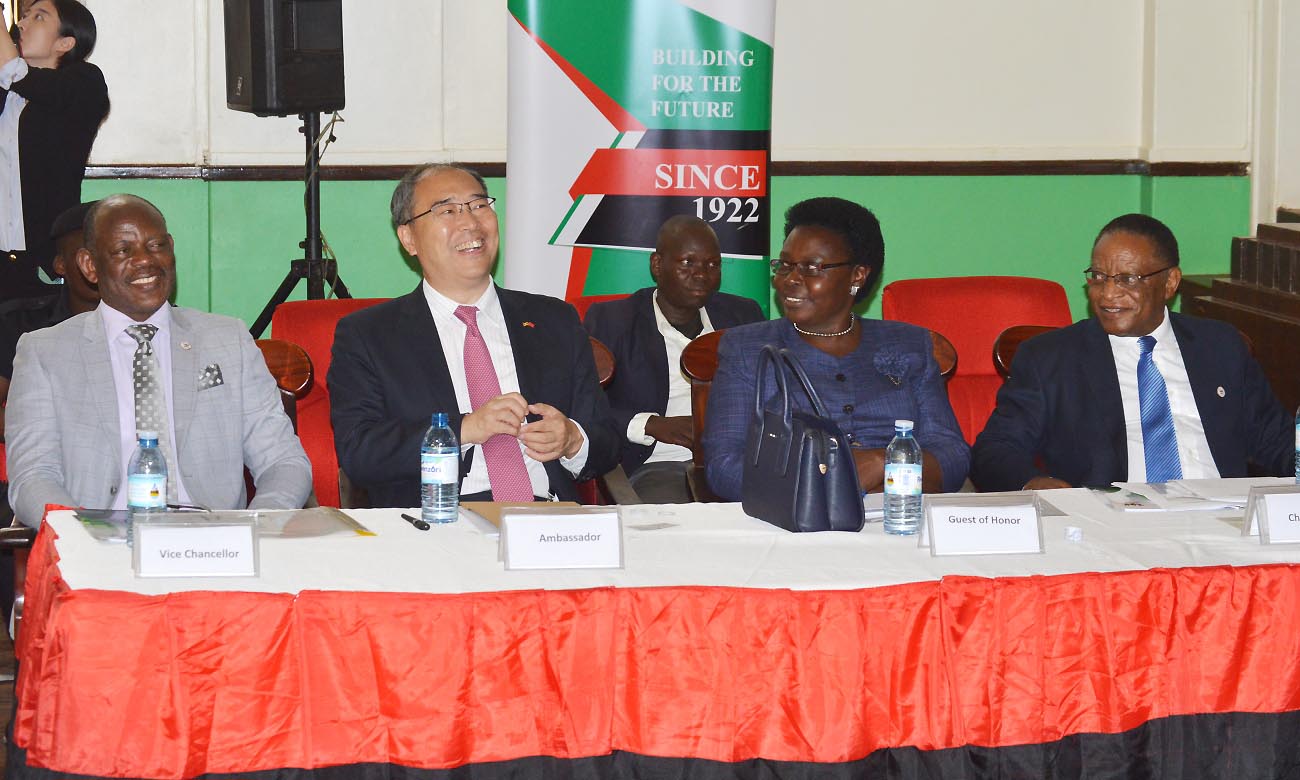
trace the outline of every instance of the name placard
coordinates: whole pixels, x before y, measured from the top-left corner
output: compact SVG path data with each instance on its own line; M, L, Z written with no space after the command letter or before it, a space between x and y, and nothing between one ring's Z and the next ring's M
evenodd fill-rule
M136 520L133 524L133 567L137 577L224 577L257 576L259 565L255 518L210 523L166 519L169 515L152 515L145 521Z
M1243 527L1243 536L1258 535L1262 544L1283 544L1300 543L1300 486L1257 486L1249 491Z
M598 568L623 568L622 526L617 510L611 508L551 507L534 505L523 507L511 507L502 511L500 543L501 557L507 570Z
M997 496L945 495L925 496L923 500L924 518L921 546L929 545L932 556L1031 553L1043 553L1043 540L1036 502L1031 492L1020 492Z

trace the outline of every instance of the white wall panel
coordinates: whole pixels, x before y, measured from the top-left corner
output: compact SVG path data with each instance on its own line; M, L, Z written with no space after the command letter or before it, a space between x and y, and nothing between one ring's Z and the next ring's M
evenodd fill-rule
M1157 2L1155 17L1154 132L1149 160L1248 160L1250 150L1252 63L1255 0L1218 0L1214 2Z
M778 0L773 127L774 159L1027 159L1148 157L1154 160L1251 160L1252 63L1256 0L986 0L978 3L932 0ZM505 31L509 21L504 0L343 0L348 104L327 164L402 164L431 159L504 160L506 129ZM114 108L91 157L93 163L230 164L299 164L303 153L296 119L261 119L225 109L222 0L87 0L101 25L101 43L93 59L106 72Z

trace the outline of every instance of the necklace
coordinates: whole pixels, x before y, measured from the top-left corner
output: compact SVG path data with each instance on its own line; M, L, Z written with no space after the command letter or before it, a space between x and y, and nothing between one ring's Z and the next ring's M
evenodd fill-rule
M824 337L828 338L846 335L852 331L856 322L856 318L851 315L849 326L843 330L831 333L824 333L805 330L800 327L796 324L791 322L797 332L804 335L816 337Z

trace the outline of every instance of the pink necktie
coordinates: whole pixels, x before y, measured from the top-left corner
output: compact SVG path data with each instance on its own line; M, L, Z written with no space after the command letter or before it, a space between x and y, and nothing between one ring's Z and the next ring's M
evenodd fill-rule
M494 501L533 501L534 495L517 438L505 434L496 434L480 446L486 463ZM463 353L466 377L472 410L476 409L501 394L498 378L486 345L477 325L477 308L472 306L458 306L454 315L465 324L467 329Z

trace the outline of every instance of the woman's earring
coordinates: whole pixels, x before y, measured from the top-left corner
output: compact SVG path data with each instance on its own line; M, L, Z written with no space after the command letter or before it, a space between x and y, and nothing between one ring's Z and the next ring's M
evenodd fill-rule
M856 296L859 290L860 289L858 285L850 285L850 292L851 296Z

